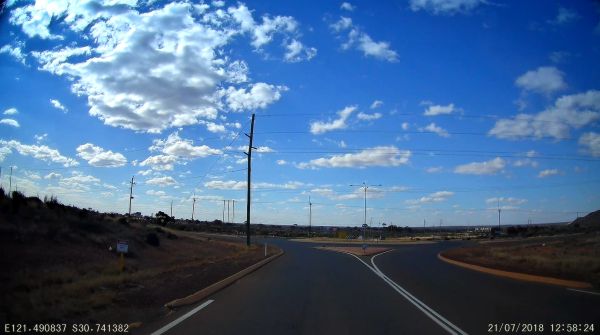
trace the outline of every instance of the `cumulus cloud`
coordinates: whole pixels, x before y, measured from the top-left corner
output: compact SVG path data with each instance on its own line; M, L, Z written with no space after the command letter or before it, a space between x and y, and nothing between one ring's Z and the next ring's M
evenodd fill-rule
M66 113L68 112L68 110L60 101L55 99L51 99L50 102L54 107Z
M155 155L147 158L143 161L138 164L141 166L148 166L157 171L172 170L174 169L174 164L178 161L176 156L170 155Z
M260 49L280 36L287 51L285 61L297 61L314 57L316 49L304 46L300 40L299 24L293 17L264 15L258 20L254 20L253 13L241 3L227 9L203 4L194 5L188 2L175 2L160 6L135 8L136 2L115 0L104 4L75 1L55 2L38 2L13 9L10 13L10 22L21 27L28 36L55 39L62 45L51 49L32 52L32 56L39 62L40 68L53 74L69 78L72 82L72 92L87 98L90 114L108 125L146 132L157 133L169 128L197 124L202 120L215 120L220 112L265 108L279 99L285 87L262 83L249 83L247 64L242 60L231 57L228 51L235 39L242 36L249 36L254 47ZM60 41L62 32L83 35L75 46Z
M430 104L425 111L423 115L428 116L446 115L454 113L458 111L458 109L453 105L455 104L451 103L445 106L443 105L436 105Z
M284 86L277 86L264 83L257 83L250 86L249 89L243 88L237 89L233 87L229 87L224 93L227 105L230 109L234 111L253 110L261 108L262 109L266 108L267 106L281 98L281 93L289 89Z
M348 11L354 11L356 7L356 6L353 5L347 2L343 2L340 6L340 9Z
M384 105L383 101L379 100L375 100L370 106L370 109L375 109L380 107Z
M76 150L79 157L87 161L89 165L97 167L119 167L123 166L127 163L127 159L120 153L116 153L109 150L106 150L98 146L96 146L90 143L79 145Z
M454 195L454 192L446 191L437 191L439 192L432 193L430 194L417 199L410 199L405 201L406 204L413 205L419 205L433 203L442 202L447 200L452 196Z
M0 124L2 124L10 126L17 128L21 127L17 120L6 118L2 118L4 119L0 119Z
M437 173L443 171L443 167L439 166L435 166L437 167L429 167L424 170L428 173Z
M361 112L359 112L357 116L358 119L364 121L371 121L376 120L382 117L383 115L380 113L369 114Z
M339 118L335 120L326 122L320 121L312 122L310 125L310 132L313 134L321 134L330 131L344 129L348 127L346 122L352 113L357 110L357 106L348 106L342 110L337 112Z
M589 154L594 157L600 157L600 134L593 132L589 132L583 134L580 138L578 144L583 147L583 151Z
M563 139L568 137L571 129L579 129L600 119L600 91L595 90L591 90L584 93L563 96L556 100L554 105L537 114L519 114L511 119L501 119L496 122L494 126L488 133L489 135L504 139L518 139L532 137L540 139L546 137L551 137L557 139Z
M531 91L544 94L550 94L557 91L565 89L567 86L564 80L564 73L559 70L555 67L549 66L544 67L540 67L537 69L528 71L516 79L515 85L527 91Z
M43 177L45 178L43 179L49 180L54 179L58 179L62 178L62 175L58 173L54 172L52 172Z
M454 172L460 174L485 175L491 175L496 174L504 169L506 165L505 160L499 157L497 157L491 160L482 162L474 162L462 165L455 167Z
M222 150L211 148L206 145L195 146L193 140L184 139L179 136L178 132L174 132L165 139L163 140L159 139L153 140L153 145L148 149L151 151L158 151L164 154L188 159L203 158L212 155L217 155L222 154Z
M410 7L412 11L418 11L423 10L431 13L435 15L450 15L467 13L482 5L488 4L488 0L410 0Z
M24 65L26 65L26 57L22 49L25 45L22 43L17 43L17 45L5 45L0 48L0 54L4 53L9 55L14 58L19 62Z
M450 137L450 135L446 130L441 127L438 126L434 123L430 123L430 124L423 128L418 129L423 132L429 132L434 133L442 137Z
M18 110L17 109L13 107L13 108L6 109L3 113L5 115L14 115L18 114Z
M161 177L157 177L146 180L146 184L152 185L156 185L162 187L174 185L178 184L177 183L175 179L169 176L165 176Z
M397 52L392 49L389 42L383 41L375 41L359 27L355 26L350 18L345 17L341 17L338 21L330 25L330 27L336 34L340 35L347 31L346 40L342 45L342 49L346 50L354 48L362 52L366 56L373 57L380 60L384 60L390 62L394 62L398 61L398 57Z
M284 60L288 62L293 62L291 63L299 62L305 60L309 60L313 58L317 55L317 49L313 47L308 47L304 46L301 42L293 38L285 47L287 52L284 55Z
M551 176L560 174L560 171L557 169L546 169L541 171L540 171L538 175L538 178L545 178Z
M298 164L298 167L302 169L307 168L349 168L384 167L398 166L408 164L412 152L405 150L401 150L394 146L379 146L372 148L363 150L359 152L320 158L311 160L311 161Z
M66 157L60 154L58 150L50 148L45 145L28 145L20 143L19 141L13 140L8 141L4 140L0 140L0 148L3 147L9 150L15 150L20 154L24 156L30 156L43 161L51 163L56 163L61 164L65 167L71 167L79 165L77 161L71 158Z

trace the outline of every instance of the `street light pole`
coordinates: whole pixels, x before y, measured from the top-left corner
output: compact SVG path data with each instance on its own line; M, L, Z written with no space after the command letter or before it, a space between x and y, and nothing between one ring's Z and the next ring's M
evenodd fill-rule
M367 185L366 182L361 183L363 184L355 185L349 185L355 187L360 187L364 189L364 221L363 225L367 226L366 225L367 211L367 191L369 187L376 186L383 186L379 184L377 185Z

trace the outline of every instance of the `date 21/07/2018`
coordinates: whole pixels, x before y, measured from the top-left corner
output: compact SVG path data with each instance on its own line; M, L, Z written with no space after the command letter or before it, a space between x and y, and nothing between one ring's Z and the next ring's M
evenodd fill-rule
M585 334L595 334L595 323L551 323L548 325L541 323L488 323L488 333L495 333L499 334L504 333L543 333L549 330L551 333L564 334L582 333Z

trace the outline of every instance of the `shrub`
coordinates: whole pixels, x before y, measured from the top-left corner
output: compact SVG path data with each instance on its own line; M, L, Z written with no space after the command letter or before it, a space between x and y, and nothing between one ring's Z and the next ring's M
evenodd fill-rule
M158 235L156 234L157 233L151 232L147 234L146 238L146 242L151 245L157 247L160 245L160 241Z

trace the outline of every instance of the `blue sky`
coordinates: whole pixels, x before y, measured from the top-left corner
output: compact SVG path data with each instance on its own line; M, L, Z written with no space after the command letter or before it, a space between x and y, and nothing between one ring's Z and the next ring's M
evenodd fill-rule
M253 163L253 222L272 224L308 224L308 197L313 201L313 223L319 225L362 225L364 190L354 185L368 183L368 222L410 226L426 224L463 225L496 224L499 203L505 225L532 222L567 221L599 207L600 113L600 7L592 1L493 1L475 0L335 1L295 2L291 1L181 2L119 0L107 1L9 1L0 18L0 160L3 188L9 188L9 166L13 167L12 186L30 195L56 195L62 202L104 211L127 212L130 178L135 175L133 210L148 214L169 210L172 200L175 217L189 218L196 197L196 219L221 219L224 199L236 201L235 221L244 221L246 164L244 155L252 112L256 114Z

